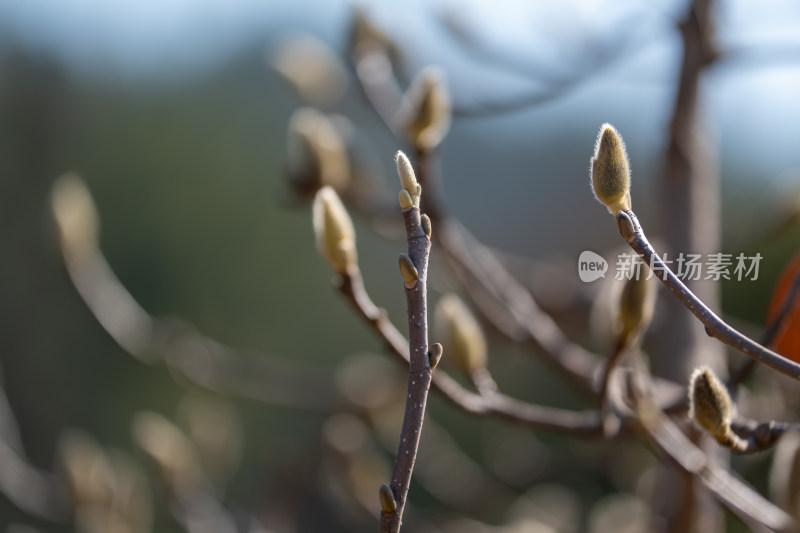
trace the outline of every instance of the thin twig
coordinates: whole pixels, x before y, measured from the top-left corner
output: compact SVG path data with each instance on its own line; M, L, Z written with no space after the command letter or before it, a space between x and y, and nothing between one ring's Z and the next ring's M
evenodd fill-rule
M582 436L602 436L602 428L599 413L595 411L578 412L521 402L497 392L489 396L480 395L466 389L441 369L437 369L432 378L432 388L436 390L453 405L469 414L488 417L495 416L535 429L541 429ZM369 324L390 350L400 361L407 365L409 349L407 341L391 322L383 311L374 304L366 292L360 273L355 272L338 278L336 286L363 319Z
M419 207L413 206L403 209L403 214L408 244L408 255L418 272L417 280L405 283L407 303L409 331L409 375L408 392L399 445L390 485L397 507L391 511L383 509L381 513L380 528L381 533L396 533L400 531L403 514L422 430L425 410L432 377L432 371L428 356L427 283L427 274L431 243L422 227Z
M723 467L715 463L681 431L679 427L672 421L646 396L640 396L634 399L641 424L656 446L676 464L697 479L722 503L748 523L760 524L777 531L795 531L798 525L793 518L758 493L755 489Z
M179 378L202 388L222 394L228 394L279 406L328 412L334 410L342 402L336 392L325 381L313 379L311 369L301 368L287 359L260 354L256 357L239 356L235 351L207 337L182 320L166 320L149 315L121 283L98 248L77 254L67 248L67 243L62 243L64 259L68 274L82 299L103 328L126 353L146 364L164 364Z
M692 293L661 259L648 241L633 211L620 211L617 216L620 232L633 250L637 252L672 293L704 324L707 334L753 358L759 362L779 372L800 381L800 365L774 352L752 340L729 325L714 313L696 296Z

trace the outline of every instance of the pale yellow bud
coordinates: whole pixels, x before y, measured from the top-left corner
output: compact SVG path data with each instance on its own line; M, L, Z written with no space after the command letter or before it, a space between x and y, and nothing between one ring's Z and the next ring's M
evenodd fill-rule
M421 226L426 236L430 239L432 232L431 221L427 214L422 214L420 218Z
M428 353L429 363L431 370L434 370L437 366L443 354L443 346L439 343L434 343L430 348Z
M412 289L417 285L419 273L409 256L402 254L399 257L399 266L401 274L404 280L404 284L407 289Z
M619 314L618 318L620 329L619 338L626 341L646 328L652 319L655 303L655 285L653 279L647 280L647 267L643 263L641 268L636 269L631 277L625 280L619 299Z
M467 306L454 294L447 294L440 299L435 309L435 321L437 336L448 351L448 358L452 358L466 374L472 377L476 372L485 368L487 363L487 346L483 331L477 320Z
M421 193L421 187L417 180L412 166L407 156L402 151L398 151L396 155L396 162L398 173L401 183L401 188L408 193L414 206L418 207Z
M387 484L384 483L380 485L379 492L379 499L382 511L385 513L391 513L395 511L397 507L396 501L394 497L393 492Z
M51 196L51 204L54 216L58 226L61 242L66 253L77 255L81 255L93 249L97 246L99 231L99 218L90 193L83 179L75 173L67 173L58 178L52 187Z
M690 417L694 419L698 425L714 436L716 440L724 444L730 441L731 401L727 390L709 367L700 367L694 371L690 379Z
M289 123L287 144L289 159L288 163L291 175L299 187L313 190L328 185L340 191L347 187L351 178L351 172L347 144L332 121L323 114L313 108L301 108L293 113Z
M609 124L604 124L601 128L595 146L595 151L591 163L591 176L593 190L596 198L608 208L612 215L616 215L620 210L631 211L630 184L630 174L627 155L624 142L618 132Z
M195 449L182 431L171 422L161 415L150 412L141 412L135 416L132 426L132 431L135 442L144 453L150 458L157 467L164 482L169 489L175 492L180 492L202 483L203 477Z
M312 212L314 229L318 251L328 262L336 273L343 274L347 273L348 269L356 265L355 231L351 220L344 206L335 191L330 187L326 186L318 191L313 203Z
M442 71L435 67L428 67L419 73L408 92L405 106L401 111L401 121L404 125L414 147L420 150L431 150L437 147L445 136L449 128L451 120L451 111L450 98Z
M275 46L271 47L268 60L272 67L286 79L303 98L315 105L325 106L335 103L345 94L348 84L348 75L345 67L335 52L325 43L310 33L300 32L293 32L280 37Z
M402 189L399 194L399 203L402 209L408 209L414 205L413 201L409 193L404 189Z

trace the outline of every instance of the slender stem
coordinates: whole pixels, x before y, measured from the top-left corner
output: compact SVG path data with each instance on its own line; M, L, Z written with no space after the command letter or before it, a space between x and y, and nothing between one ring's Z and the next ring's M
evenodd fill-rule
M436 390L453 405L468 414L487 417L496 416L524 426L581 436L602 436L602 428L599 413L591 410L579 412L545 406L531 404L514 399L498 392L488 395L477 394L466 389L458 382L438 367L432 377L432 388ZM409 344L381 309L374 304L366 292L360 273L355 269L338 279L337 287L358 313L384 342L389 350L404 364L409 365Z
M683 470L697 479L722 503L750 524L764 525L775 531L796 531L797 524L793 518L758 493L755 489L726 469L712 461L702 449L697 446L645 395L635 399L641 425L658 448Z
M779 355L749 338L730 326L714 313L695 295L691 292L660 258L647 239L633 211L620 211L617 216L620 232L632 249L638 253L657 274L659 278L674 295L704 324L707 334L747 355L761 363L779 372L800 381L800 365Z
M381 511L380 529L381 533L396 533L400 531L403 513L410 484L423 424L428 392L431 386L432 372L427 354L428 349L427 298L427 271L431 242L422 227L419 208L411 207L403 210L403 214L408 244L408 254L418 271L418 278L412 287L406 282L406 291L409 331L409 372L408 393L398 449L390 486L396 502L395 511Z

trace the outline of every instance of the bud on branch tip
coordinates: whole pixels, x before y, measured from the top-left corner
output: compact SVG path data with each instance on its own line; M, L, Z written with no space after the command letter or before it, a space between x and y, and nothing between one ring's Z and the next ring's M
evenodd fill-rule
M604 124L600 129L591 163L591 178L593 190L595 197L608 208L613 215L622 210L627 211L631 210L630 185L630 174L627 153L622 138L614 127L609 124Z
M421 188L417 180L412 166L407 156L402 151L398 151L396 155L396 160L397 168L401 183L401 188L408 193L414 206L418 207L421 193Z
M355 266L356 262L355 231L351 220L344 206L335 191L328 185L319 190L314 200L312 209L314 229L318 251L328 262L335 271L340 274L345 274L351 266Z

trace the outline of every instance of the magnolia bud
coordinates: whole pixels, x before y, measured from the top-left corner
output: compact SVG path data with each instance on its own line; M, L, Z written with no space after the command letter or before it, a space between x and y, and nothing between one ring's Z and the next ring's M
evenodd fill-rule
M331 47L310 33L300 32L293 32L281 37L270 53L268 60L272 67L286 79L304 99L315 105L326 106L337 102L346 93L348 82L348 74L345 66Z
M440 299L435 311L435 320L438 336L462 370L472 377L477 371L485 368L487 363L487 345L482 329L470 310L455 294L447 294Z
M302 108L294 112L289 123L287 143L289 155L289 167L292 178L297 187L312 191L328 184L338 190L344 190L350 182L351 172L347 144L331 120L323 114L313 108Z
M431 370L435 369L441 359L443 352L443 346L439 343L435 343L431 345L428 353L429 363Z
M419 73L408 92L406 106L401 112L401 120L404 124L410 139L414 147L420 150L432 150L439 145L449 129L451 118L451 112L450 97L446 87L444 76L441 70L435 67L428 67Z
M384 483L380 485L379 492L379 497L381 508L384 513L392 513L396 510L397 504L391 489L387 484Z
M421 188L417 180L412 166L407 156L402 151L398 151L396 155L396 163L401 183L401 188L408 193L414 206L418 207L421 193Z
M431 221L427 214L422 214L420 219L422 228L427 237L430 239L432 232Z
M402 254L399 257L399 266L401 274L404 280L404 284L407 289L412 289L417 285L419 273L417 269L408 255Z
M624 143L618 132L609 124L604 124L601 128L596 142L595 151L591 163L591 176L593 190L596 198L608 208L610 212L614 215L621 210L631 211L630 184L630 174L627 155Z
M618 319L620 328L619 339L626 341L647 327L652 319L655 302L655 286L652 280L648 280L645 272L646 266L642 264L642 268L635 268L632 276L625 280L619 299L619 314Z
M694 371L690 379L690 416L695 420L697 424L708 432L720 442L724 444L730 440L731 401L727 390L709 367L700 367Z
M319 190L314 200L312 211L314 229L318 251L328 262L335 272L343 275L352 267L356 265L355 231L351 220L345 208L335 191L330 187L326 186Z

